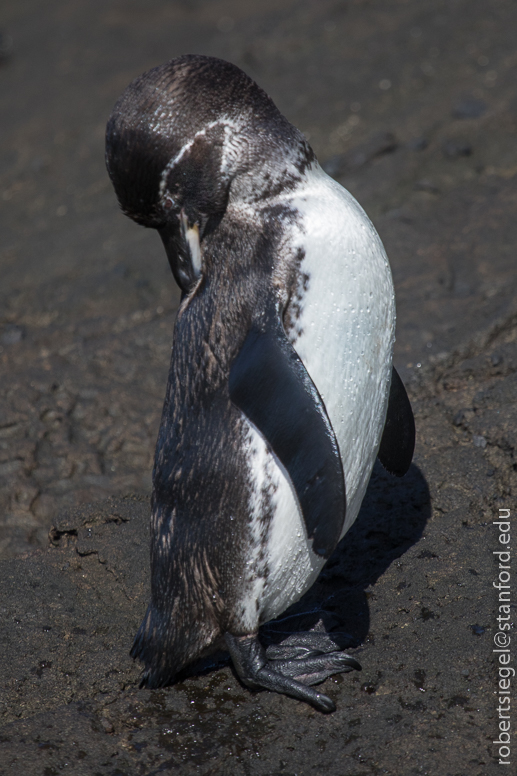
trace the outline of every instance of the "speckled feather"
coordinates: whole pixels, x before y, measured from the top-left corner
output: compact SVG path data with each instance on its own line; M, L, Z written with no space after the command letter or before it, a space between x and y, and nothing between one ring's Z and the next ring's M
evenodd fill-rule
M255 605L254 593L258 579L267 575L267 565L255 563L254 570L249 565L249 548L256 545L257 526L249 521L249 504L256 501L249 449L249 424L230 399L228 389L229 372L254 317L261 314L267 294L271 293L272 257L278 255L283 233L283 221L294 219L288 208L263 208L260 218L251 219L247 212L238 213L234 219L231 206L215 232L207 238L203 250L204 276L195 291L183 302L176 321L169 379L157 447L154 474L151 565L153 597L148 616L150 625L144 625L140 636L158 629L151 639L138 638L133 652L167 679L224 632L245 633L249 620L249 599L253 599L254 620L260 613ZM261 489L259 519L262 535L267 535L272 517L267 491L273 487L265 482ZM156 655L167 656L167 669L155 666ZM235 265L230 261L220 261L220 256L236 257ZM292 252L292 263L300 262L298 252ZM154 687L157 680L153 673L149 680ZM185 639L182 630L188 630L191 638Z

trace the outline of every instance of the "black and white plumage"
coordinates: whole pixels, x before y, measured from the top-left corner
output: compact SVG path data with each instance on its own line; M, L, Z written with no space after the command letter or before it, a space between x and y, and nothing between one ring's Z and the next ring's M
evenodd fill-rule
M113 110L107 129L107 167L123 211L140 224L158 229L183 297L175 325L172 358L155 459L152 505L151 601L131 653L146 664L145 683L152 687L168 684L181 669L225 639L240 677L251 687L266 687L309 701L322 710L332 710L332 701L309 686L336 672L358 667L355 661L328 645L284 652L284 660L269 660L257 639L258 626L279 615L311 586L326 560L357 516L377 453L388 470L401 476L410 465L414 443L414 423L404 387L391 366L395 324L394 292L388 260L375 229L353 197L323 172L303 135L282 116L267 95L235 65L205 56L183 56L144 74L127 88Z

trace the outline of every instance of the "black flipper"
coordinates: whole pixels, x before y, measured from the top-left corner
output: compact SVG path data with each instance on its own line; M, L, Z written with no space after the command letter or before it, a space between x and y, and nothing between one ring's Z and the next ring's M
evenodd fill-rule
M231 400L247 417L265 438L288 473L298 497L309 538L313 538L313 551L324 557L329 557L339 540L346 513L346 501L344 475L337 441L321 398L302 362L287 339L279 315L271 313L261 327L252 327L231 369L229 384Z
M392 474L400 477L404 475L408 470L412 460L415 444L415 424L412 409L403 382L393 366L389 400L385 425L378 453L378 458L386 470Z

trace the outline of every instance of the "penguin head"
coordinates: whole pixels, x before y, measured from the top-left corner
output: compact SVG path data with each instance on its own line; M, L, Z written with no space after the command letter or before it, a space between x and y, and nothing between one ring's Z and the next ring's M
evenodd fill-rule
M107 125L106 142L106 165L123 212L139 224L157 229L163 241L175 278L182 290L187 292L194 286L202 272L201 241L220 224L230 202L251 204L279 193L287 186L294 185L314 156L303 135L283 117L266 93L240 69L228 62L210 57L186 55L148 71L131 83L117 102Z

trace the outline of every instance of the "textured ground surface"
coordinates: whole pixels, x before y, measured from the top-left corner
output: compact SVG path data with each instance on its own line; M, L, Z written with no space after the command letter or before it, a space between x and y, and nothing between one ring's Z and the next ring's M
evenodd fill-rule
M195 1L4 0L0 14L0 92L3 104L0 152L0 636L2 648L0 774L138 776L165 773L271 776L278 774L482 776L496 772L496 677L491 649L495 623L495 530L491 523L500 507L512 508L517 476L514 452L517 415L517 217L517 90L516 5L509 0L317 1ZM177 294L157 237L120 216L103 163L103 127L115 100L129 81L144 70L186 51L230 58L268 90L282 111L309 136L320 160L363 204L381 234L392 263L399 305L396 363L406 381L415 410L418 440L414 465L406 478L397 483L376 469L360 518L305 600L305 607L323 603L355 637L363 671L327 681L323 689L337 701L337 713L324 717L303 704L268 693L250 694L226 667L162 691L138 690L139 671L127 654L148 598L147 500L154 443L164 393Z

